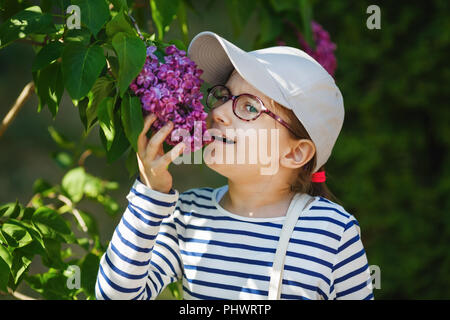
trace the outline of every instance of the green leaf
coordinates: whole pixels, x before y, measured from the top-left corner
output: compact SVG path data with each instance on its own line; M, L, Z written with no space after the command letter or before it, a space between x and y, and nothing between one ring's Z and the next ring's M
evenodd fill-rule
M182 298L182 289L179 281L175 282L174 282L168 285L168 287L171 293L176 300L181 300Z
M265 44L270 43L276 39L276 37L280 35L282 31L282 22L280 16L272 14L265 6L261 5L259 9L259 19L261 27L259 33L259 37L258 39L261 46Z
M4 292L7 292L7 285L9 280L10 274L10 267L3 259L1 255L0 257L0 290ZM4 249L0 248L0 251Z
M121 122L120 109L116 112L114 112L113 119L114 117L113 124L115 133L114 138L109 148L108 147L108 143L103 130L100 126L99 131L100 139L104 148L106 152L107 162L111 163L119 159L130 146L130 144L124 132Z
M106 139L106 145L108 151L110 149L114 139L116 130L115 131L114 116L114 98L110 97L106 97L99 105L97 111L97 117L101 128L103 132Z
M31 236L35 245L33 249L36 254L42 254L46 253L44 248L45 246L41 235L38 229L34 226L30 220L31 220L35 210L34 208L26 208L32 210L31 214L27 217L27 220L22 220L20 221L22 226L26 229Z
M73 157L69 153L62 151L60 152L52 152L51 156L52 156L53 159L61 168L66 169L70 168L74 163L74 161Z
M64 48L62 59L62 68L65 86L73 100L77 100L85 96L89 92L105 66L106 61L103 50L100 46L94 45L88 47L75 43L71 43Z
M45 12L51 12L52 4L53 1L51 0L41 0L41 4L40 6L44 13Z
M132 81L134 80L141 71L144 65L146 58L146 50L145 43L138 37L121 32L113 36L112 43L115 51L116 51L119 62L118 82L120 95L122 97L127 90Z
M75 143L71 141L70 141L63 135L57 131L54 127L50 126L49 125L48 130L52 138L55 142L59 146L66 149L72 149L75 147Z
M110 14L109 10L108 5L105 0L73 0L72 4L80 6L81 18L81 23L87 26L94 36L96 36L105 23L110 19Z
M88 102L84 103L80 103L78 106L80 112L80 116L85 127L86 133L90 129L95 122L97 118L97 113L99 104L114 91L114 82L109 78L105 77L101 77L97 79L88 95Z
M140 100L138 97L131 97L126 94L122 101L121 108L121 114L122 122L124 129L126 135L134 151L137 152L137 141L139 135L143 129L144 125L144 120L142 112L142 108Z
M61 67L60 63L53 63L36 72L34 75L34 79L36 92L39 98L38 112L40 112L45 105L48 105L48 107L53 116L53 120L56 117L64 90L64 86L62 74Z
M245 27L252 16L254 9L255 1L251 0L227 0L226 3L228 13L231 19L233 29L233 33L235 37L239 37Z
M63 45L61 42L57 41L53 41L42 47L42 48L38 53L35 58L32 67L32 72L38 71L39 70L45 67L53 62L62 55Z
M117 33L122 32L123 32L132 36L137 36L137 32L132 24L132 23L126 12L122 11L121 11L112 19L106 25L106 33L109 38L113 38Z
M176 39L172 39L167 43L175 45L179 50L187 51L187 49L184 43L180 40Z
M152 18L157 28L158 34L158 39L162 42L165 32L169 31L169 26L175 18L180 6L180 0L173 0L169 1L159 0L150 0L150 4L152 13Z
M179 9L177 15L178 20L180 27L181 32L183 36L184 46L184 43L189 43L189 34L187 18L186 13L186 6L184 2L182 1L179 6ZM183 50L187 51L184 49L183 49Z
M7 248L6 248L2 245L0 245L0 259L1 259L7 264L10 269L12 265L12 256L10 252L9 252Z
M313 40L311 21L312 21L312 7L309 0L299 0L300 14L302 19L303 27L303 33L305 40L310 46L314 51L315 48L315 44Z
M88 197L92 198L96 198L97 196L105 191L101 180L98 178L94 176L87 174L86 173L86 178L84 186L84 194Z
M36 227L43 235L45 237L53 239L60 239L58 236L62 237L62 239L67 240L73 238L73 234L63 218L54 210L50 208L44 206L37 209L32 218L32 222Z
M67 287L67 277L59 269L50 268L48 272L43 274L38 274L26 277L26 281L30 286L34 290L42 295L45 299L52 300L66 300L73 299L74 291Z
M99 257L95 254L89 253L83 259L80 266L81 272L81 285L86 294L91 296L95 296L95 285L99 267L100 261Z
M64 37L64 42L67 43L73 42L86 46L88 46L90 42L92 34L91 33L88 28L82 27L80 28L82 29L72 29L68 30L66 35Z
M63 177L62 182L62 187L63 189L74 203L78 202L82 199L83 195L84 186L86 178L86 174L83 167L79 167L71 170Z
M24 227L20 221L14 219L10 219L2 225L2 231L3 234L7 240L10 238L14 241L8 241L8 245L19 248L27 245L34 240L32 237L25 227Z
M118 79L119 68L119 64L118 60L116 56L108 56L107 59L109 63L110 69L111 67L111 72L114 78Z
M70 0L56 0L56 5L60 8L64 10L66 10L70 4Z
M34 213L35 209L32 207L22 207L21 210L20 216L22 221L29 220L31 219L31 217Z
M89 249L90 243L89 245L90 239L88 238L77 238L76 241L77 244L87 251L89 251Z
M120 210L120 207L118 203L114 199L107 195L100 195L97 197L97 201L101 203L107 212L108 214L113 215L117 214Z
M270 3L277 13L278 12L289 10L293 10L297 9L298 1L302 1L300 0L285 0L281 1L277 0L270 0Z
M0 207L0 217L5 216L3 217L16 218L20 213L20 205L17 199L15 203L9 203L5 204Z
M95 219L91 214L81 210L79 210L79 212L88 230L88 233L91 235L98 235L99 232L97 224Z
M84 97L81 101L80 100L76 106L78 108L79 114L80 119L85 129L85 133L88 133L90 128L89 124L94 123L97 117L96 111L96 109L94 114L91 113L90 112L88 116L88 106L90 101L89 97Z
M129 174L129 178L130 178L135 175L138 171L138 166L136 152L131 148L127 157L126 162L126 167Z
M61 242L57 240L49 238L45 238L44 241L45 248L46 252L46 254L42 256L42 261L44 265L50 268L55 268L62 269L66 266L62 259L61 254Z
M119 11L119 10L123 9L128 10L128 7L127 0L109 0L109 2L113 4L115 10Z
M116 133L115 138L109 150L106 146L107 144L106 138L101 128L99 131L100 139L106 151L107 163L112 163L120 158L127 150L131 146L126 136L122 127L119 122L119 125L115 127L116 129Z
M11 269L12 278L12 282L9 282L8 286L14 290L20 282L31 263L34 257L39 250L40 244L34 241L24 247L15 249L12 255L13 259Z
M8 245L8 241L7 240L3 235L0 229L0 244L3 244L7 246Z
M56 32L56 31L51 14L43 14L39 6L32 6L18 13L3 23L0 27L0 48L4 47L16 40L24 38L31 34L50 34Z

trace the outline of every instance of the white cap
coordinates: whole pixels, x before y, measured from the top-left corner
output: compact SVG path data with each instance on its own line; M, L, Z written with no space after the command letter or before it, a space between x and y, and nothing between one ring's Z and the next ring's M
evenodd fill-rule
M316 60L300 49L287 46L277 46L246 52L215 33L208 31L197 34L192 40L187 51L188 57L196 63L198 67L204 71L201 78L211 85L224 84L233 68L250 84L270 98L287 108L292 110L305 128L316 146L317 162L313 172L317 171L328 159L342 127L344 118L344 108L342 95L333 78Z

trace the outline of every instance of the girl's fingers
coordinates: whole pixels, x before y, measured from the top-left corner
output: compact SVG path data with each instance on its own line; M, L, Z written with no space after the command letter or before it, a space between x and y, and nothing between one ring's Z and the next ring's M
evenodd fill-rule
M148 139L146 135L152 124L156 119L156 115L154 114L150 114L145 118L143 130L141 132L138 137L137 145L138 147L138 153L141 158L143 158L145 154L146 146L147 148Z
M151 160L155 159L156 156L160 150L163 142L171 131L173 127L173 122L169 121L153 135L147 145L146 150L146 155L147 159Z
M167 168L171 162L173 162L177 157L181 155L184 150L186 146L182 141L172 148L172 149L159 159L159 161L162 163L160 164L166 168Z
M158 150L157 154L158 158L163 156L164 154L163 143L161 143Z

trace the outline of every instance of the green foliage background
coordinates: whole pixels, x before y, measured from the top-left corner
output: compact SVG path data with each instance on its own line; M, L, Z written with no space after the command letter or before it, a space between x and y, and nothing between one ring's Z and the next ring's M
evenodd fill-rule
M381 30L369 30L366 26L366 8L373 3L368 1L318 1L310 1L312 17L326 29L337 46L336 52L338 64L335 79L343 94L346 112L344 125L327 166L328 184L343 206L360 221L363 241L370 264L381 268L381 289L374 291L375 299L450 299L450 199L449 159L450 129L449 93L450 73L448 62L450 21L447 17L449 2L436 0L418 2L394 1L378 3L381 9ZM199 32L207 30L214 31L248 51L275 44L274 39L279 35L289 45L296 46L295 34L283 22L284 18L293 21L301 28L304 11L298 10L306 1L248 1L191 0L182 2L186 4L173 22L163 9L156 10L160 1L138 1L144 8L133 13L142 30L167 41L179 39L186 45ZM52 126L75 142L83 136L84 128L77 111L66 91L55 119L48 108L37 114L37 97L30 99L15 121L0 141L0 204L16 201L26 204L33 195L33 184L37 178L43 177L54 185L59 183L69 168L63 164L68 152L56 147L46 128ZM100 235L98 241L107 244L126 204L125 197L133 181L126 170L127 158L126 154L114 162L108 164L104 158L89 157L85 165L88 171L102 177L106 181L118 181L119 189L108 190L107 196L118 202L119 214L111 217L104 214L105 206L83 198L79 204L96 218ZM28 44L15 43L0 51L0 117L4 116L25 84L32 80L31 67L35 54ZM189 188L205 186L216 187L227 183L222 177L201 165L171 166L174 177L174 187L181 192ZM43 262L33 260L29 273L36 275L48 270ZM98 135L82 138L84 143L101 146ZM95 265L96 258L91 253L83 258L86 266ZM1 6L27 1L2 0ZM35 291L20 285L20 291L33 295ZM161 298L171 298L166 291ZM164 27L168 19L170 27Z

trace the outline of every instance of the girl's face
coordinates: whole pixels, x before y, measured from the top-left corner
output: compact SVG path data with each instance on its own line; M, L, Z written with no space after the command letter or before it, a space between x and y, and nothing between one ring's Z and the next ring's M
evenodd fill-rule
M244 121L235 115L232 108L233 103L231 99L210 111L207 121L209 132L212 136L226 137L231 143L225 142L221 139L215 139L204 149L204 161L209 167L222 175L232 179L237 178L241 179L254 178L258 176L270 176L278 173L280 158L284 156L291 147L294 140L288 130L274 119L266 114L261 114L257 119L250 121ZM265 108L271 108L270 99L243 79L235 70L225 84L233 95L237 96L244 93L248 93L258 97L264 104Z

